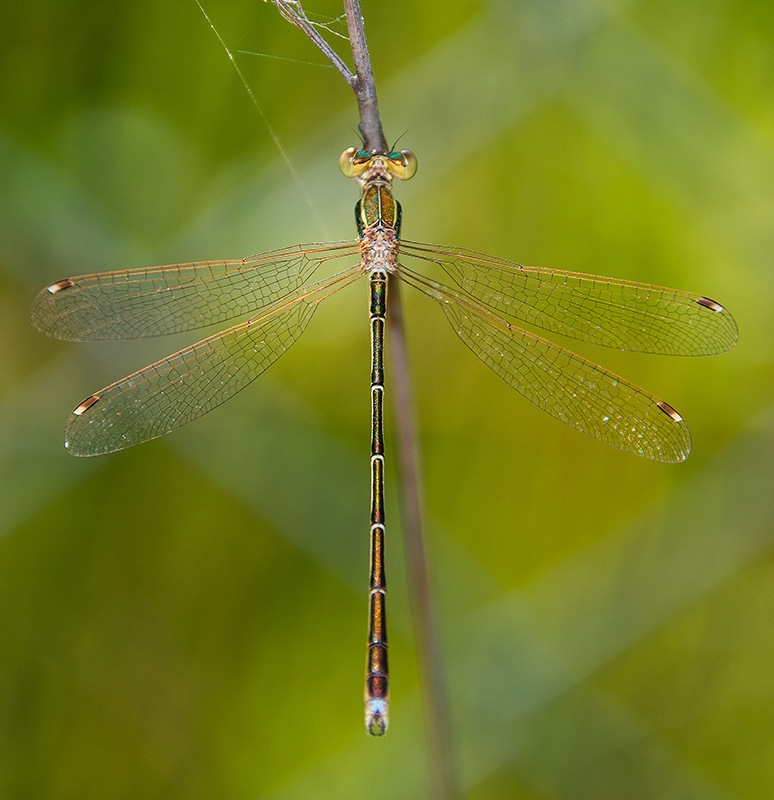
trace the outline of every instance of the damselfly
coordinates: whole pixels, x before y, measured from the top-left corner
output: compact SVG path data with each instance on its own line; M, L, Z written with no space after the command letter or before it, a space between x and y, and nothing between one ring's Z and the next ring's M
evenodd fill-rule
M676 355L708 355L732 348L738 335L733 317L718 303L704 296L635 282L519 264L459 248L400 241L401 208L391 192L392 179L410 179L416 171L416 157L408 150L377 154L349 147L339 159L343 173L359 182L361 195L355 210L359 238L355 241L292 246L238 260L208 261L85 275L56 281L38 295L32 307L32 322L42 333L69 340L119 339L177 333L243 317L247 319L155 363L86 398L69 416L64 444L73 455L97 455L124 449L167 433L208 412L246 386L273 363L300 337L321 301L361 278L368 277L371 343L371 477L369 630L365 700L366 727L371 734L382 734L388 725L388 678L384 559L384 465L383 422L385 314L389 280L399 278L439 304L459 338L493 371L525 397L561 421L605 443L646 458L666 462L682 462L691 450L689 430L676 409L637 386L573 353L515 325L515 320L570 337L618 349ZM307 283L324 263L350 261L343 271L317 283ZM434 265L450 277L450 287L414 270Z

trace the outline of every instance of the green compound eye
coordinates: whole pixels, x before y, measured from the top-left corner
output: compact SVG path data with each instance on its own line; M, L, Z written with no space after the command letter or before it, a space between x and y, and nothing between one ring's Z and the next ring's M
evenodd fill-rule
M393 175L401 180L409 180L416 174L418 163L415 154L409 150L400 150L402 151L389 153L386 157L388 160L388 168Z
M339 167L344 176L349 178L356 177L364 172L367 168L369 163L373 157L372 153L353 147L349 147L341 155L339 159Z

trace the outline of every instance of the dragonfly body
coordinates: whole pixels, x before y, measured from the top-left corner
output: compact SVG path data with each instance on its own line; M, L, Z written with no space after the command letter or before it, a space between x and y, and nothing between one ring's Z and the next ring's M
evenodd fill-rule
M369 623L365 697L365 726L371 735L382 735L388 727L388 691L389 677L387 648L385 560L384 467L383 413L384 405L384 343L388 274L397 270L401 209L391 190L392 173L389 167L404 179L414 174L408 174L413 156L408 153L392 154L392 159L357 151L353 148L343 154L340 162L344 173L357 178L361 184L361 198L355 210L363 269L369 274L370 290L371 375L370 382L371 406L371 477Z
M246 386L285 353L304 331L321 301L357 280L368 276L371 342L371 474L369 639L366 678L366 728L376 736L387 728L388 682L384 555L384 338L388 283L397 277L438 303L460 339L505 382L555 418L609 445L658 462L684 461L691 449L688 427L673 407L627 380L519 326L523 322L569 337L619 349L675 355L705 355L727 351L738 339L733 317L718 303L701 295L642 283L519 264L461 248L400 241L401 208L392 192L392 179L408 180L416 171L416 158L408 151L374 154L351 147L339 158L342 172L360 183L361 197L356 207L357 241L293 246L237 260L199 262L85 275L59 280L40 292L32 306L32 322L42 333L70 340L116 339L169 334L245 317L242 321L104 388L78 405L66 424L65 445L74 455L96 455L117 451L165 434L206 413ZM344 270L316 283L307 283L319 267L346 259ZM410 267L436 266L450 277L453 287L430 279Z

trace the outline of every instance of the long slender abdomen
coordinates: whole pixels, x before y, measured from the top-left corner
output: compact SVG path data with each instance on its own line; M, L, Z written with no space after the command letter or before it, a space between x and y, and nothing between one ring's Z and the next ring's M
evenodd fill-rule
M381 270L371 274L370 288L371 372L371 460L370 569L369 594L369 630L365 696L365 722L367 731L373 735L382 735L388 727L388 693L389 673L388 668L384 555L385 526L384 521L384 448L383 435L384 361L383 356L387 282L387 274Z

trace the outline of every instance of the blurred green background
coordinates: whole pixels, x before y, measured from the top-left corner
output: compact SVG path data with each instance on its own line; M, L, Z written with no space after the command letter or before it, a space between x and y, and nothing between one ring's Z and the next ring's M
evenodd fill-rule
M356 142L354 98L307 41L269 5L255 0L206 0L206 9L230 48L265 55L236 55L269 124L294 163L294 178L194 0L90 3L8 0L0 36L0 404L0 798L385 798L429 796L421 706L392 472L388 501L393 727L383 740L370 740L363 731L361 701L366 625L368 472L368 357L365 285L358 284L322 306L299 344L252 387L211 415L161 440L107 458L74 460L62 448L63 420L83 396L193 339L80 345L44 339L28 325L28 308L37 289L64 276L113 268L242 255L298 242L354 237L355 188L337 173L339 151ZM665 284L708 294L733 310L742 335L736 351L709 359L661 358L575 347L668 400L691 424L695 450L686 464L666 467L617 452L563 427L523 400L466 351L433 303L405 294L424 461L432 568L451 702L456 770L467 798L768 798L774 796L774 580L772 300L774 292L774 5L756 0L673 3L662 0L513 0L379 3L362 0L387 136L419 154L419 175L398 189L409 239L461 245L521 261ZM331 19L342 11L334 0L308 2L314 19Z

